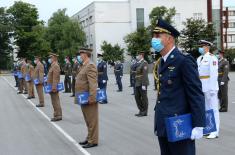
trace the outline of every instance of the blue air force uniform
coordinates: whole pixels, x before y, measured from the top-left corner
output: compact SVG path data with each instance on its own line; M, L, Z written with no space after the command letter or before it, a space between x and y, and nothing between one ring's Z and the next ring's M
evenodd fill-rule
M116 76L118 88L118 91L122 91L123 90L122 83L121 78L122 80L123 72L123 64L119 62L116 64L115 63L114 71Z
M197 68L197 64L195 60L191 55L186 53L182 53L177 47L173 47L167 54L162 57L159 67L157 71L159 79L159 87L158 96L155 108L154 131L158 137L159 143L161 150L161 155L195 155L195 141L190 139L178 141L179 142L168 142L166 129L165 122L165 118L190 113L192 114L192 127L205 127L205 104L204 95L202 91L202 86L200 81L198 72ZM154 31L155 34L162 33L167 33L175 37L179 36L179 32L167 23L161 19L157 25Z
M103 89L105 89L106 90L108 78L107 71L107 64L106 62L102 60L103 61L98 62L97 68L98 72L98 88ZM105 103L107 103L107 101L102 101Z

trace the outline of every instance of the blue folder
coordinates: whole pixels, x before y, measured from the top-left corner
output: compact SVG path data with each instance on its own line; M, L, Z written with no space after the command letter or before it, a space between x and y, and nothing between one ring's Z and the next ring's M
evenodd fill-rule
M26 74L25 78L25 82L26 80L27 82L31 80L31 78L29 74Z
M34 84L37 85L39 84L39 79L34 79Z
M84 105L88 104L88 100L89 94L88 92L84 92L80 93L77 93L76 96L77 101L78 105Z
M50 84L48 84L44 86L44 92L46 93L50 93L52 90L52 85ZM58 83L57 86L57 91L61 91L64 90L64 86L62 82L60 83Z
M14 76L18 76L18 72L16 71L14 71L13 74Z
M23 78L23 76L22 72L18 71L17 75L18 73L18 78L21 79Z
M78 93L76 94L77 102L79 105L83 105L88 104L89 93L87 92L81 92L83 93ZM101 90L97 90L96 99L96 101L101 103L102 101L107 100L107 96L106 91L105 89L99 89Z
M191 137L192 127L192 118L191 114L186 114L182 115L173 117L165 118L165 122L167 134L168 140L170 142L174 142L190 138Z
M209 109L211 110L206 111L206 126L203 130L203 134L205 135L211 133L211 132L215 132L217 130L215 120L213 109Z
M44 79L44 83L47 82L47 77L45 75Z

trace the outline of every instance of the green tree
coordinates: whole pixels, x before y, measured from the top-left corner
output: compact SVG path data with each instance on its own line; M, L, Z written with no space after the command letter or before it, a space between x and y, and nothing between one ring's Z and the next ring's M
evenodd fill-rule
M103 59L108 62L112 64L114 62L118 60L123 61L124 59L124 49L122 48L117 44L116 43L113 47L109 42L108 44L105 40L101 46L101 50L103 51Z
M73 56L80 47L85 45L86 40L85 38L85 34L82 30L80 24L76 21L71 20L66 14L66 9L60 9L56 12L55 12L48 22L48 28L46 32L46 37L48 42L50 42L50 46L53 51L53 52L58 53L60 57L59 58L60 61L63 61L66 55Z
M230 48L232 49L226 49L225 52L225 58L227 58L230 64L230 65L233 69L234 71L235 57L235 48Z
M215 42L216 38L216 32L213 26L213 24L207 24L205 20L201 19L188 18L186 22L182 23L186 26L185 27L181 32L181 37L179 41L180 42L180 46L184 49L183 50L190 53L196 58L199 56L198 48L198 44L199 40L206 40L211 42ZM213 51L213 49L210 50Z
M8 14L6 12L5 8L1 7L0 8L0 69L9 69L10 67L10 62L12 62L11 55L12 50L11 43L10 39L11 35L10 31L12 31L10 27L10 22Z
M35 41L36 40L35 36L32 31L33 31L33 27L38 25L38 24L43 22L41 21L39 21L38 18L38 12L37 8L33 5L20 1L16 2L15 2L13 6L10 7L7 11L10 15L11 13L11 22L13 23L14 31L14 39L16 40L16 44L19 48L18 55L18 57L22 57L31 58L33 57L32 49L30 48Z

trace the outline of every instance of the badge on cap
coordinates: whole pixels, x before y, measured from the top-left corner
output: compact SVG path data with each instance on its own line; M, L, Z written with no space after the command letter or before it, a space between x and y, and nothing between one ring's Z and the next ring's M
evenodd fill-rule
M170 66L167 68L171 71L172 71L176 68L174 66Z
M173 59L174 57L174 55L171 55L170 58Z
M167 82L169 86L170 85L173 83L172 80L168 80Z

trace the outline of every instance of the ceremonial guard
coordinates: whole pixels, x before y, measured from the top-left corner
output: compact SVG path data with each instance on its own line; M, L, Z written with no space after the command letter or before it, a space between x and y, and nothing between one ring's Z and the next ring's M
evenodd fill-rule
M87 92L89 93L88 102L86 105L82 105L81 107L85 122L86 122L88 134L85 140L79 143L79 144L83 146L83 148L89 148L94 147L98 145L98 125L98 104L96 100L97 88L98 83L97 82L97 71L96 66L90 59L92 51L91 49L83 48L79 49L80 54L80 58L79 56L78 59L82 64L77 75L76 79L75 90L76 94L79 93Z
M201 56L199 56L197 60L199 75L202 84L202 88L205 98L205 106L206 110L208 110L213 109L215 118L216 126L217 131L212 133L208 136L205 138L210 139L217 138L219 135L219 126L220 122L219 117L218 102L218 89L219 91L218 82L218 60L215 55L211 54L210 52L210 48L213 44L211 42L204 40L200 40L199 43L199 49L198 49Z
M68 55L65 59L65 64L64 69L65 77L64 81L65 93L70 93L71 91L71 73L72 69L70 61Z
M48 61L51 65L49 71L48 70L48 75L47 84L52 85L52 91L50 92L51 100L53 106L54 112L54 117L50 120L53 121L58 121L62 120L62 110L60 104L59 91L58 93L57 86L60 81L60 67L58 63L58 55L54 53L50 53L50 55Z
M122 83L123 71L123 64L119 61L118 60L116 64L115 62L114 71L116 75L117 82L118 88L117 92L121 92L123 89Z
M34 79L37 79L38 81L39 82L35 84L39 99L39 104L36 105L36 107L44 107L44 96L43 91L44 75L44 67L42 63L41 62L41 58L40 56L36 56L34 62L36 65L34 72Z
M31 60L27 60L26 71L26 76L27 74L29 78L30 79L26 81L28 90L28 95L27 99L30 99L35 98L34 91L34 83L33 79L34 73L34 67L32 66L32 62Z
M105 89L106 92L107 86L108 77L107 72L107 63L103 60L103 56L102 54L98 54L97 56L98 62L97 60L98 65L97 63L98 77L98 88L101 89ZM105 103L109 103L108 102L107 100L105 100L101 102Z
M228 85L229 79L228 75L229 71L229 63L224 57L224 52L220 51L219 53L219 57L218 72L218 77L219 91L218 95L220 103L220 107L219 111L222 112L227 112L228 110Z
M136 114L135 115L139 117L147 116L148 108L148 101L147 92L147 88L149 84L148 73L148 65L147 61L144 60L144 56L145 52L144 51L140 51L137 57L137 59L135 81L135 98L137 106L139 110L140 111Z
M76 77L78 73L79 68L81 64L78 62L78 61L76 56L73 60L73 64L74 62L72 69L72 93L71 97L74 97L75 95L75 85Z
M152 46L156 53L160 53L162 57L160 65L158 70L159 82L159 88L156 106L154 107L155 113L155 125L154 129L155 133L158 137L160 147L161 151L161 155L195 155L195 139L203 138L203 128L205 125L205 101L202 90L200 80L198 75L197 64L195 60L191 55L186 53L184 55L175 45L175 40L180 34L176 29L165 21L161 19L159 19L153 32ZM167 138L167 134L166 130L165 119L173 116L186 114L191 112L192 118L192 126L191 139L188 139L175 142L169 142Z

